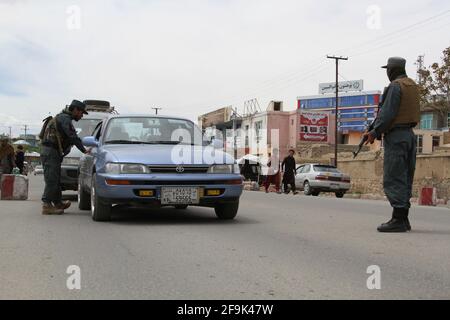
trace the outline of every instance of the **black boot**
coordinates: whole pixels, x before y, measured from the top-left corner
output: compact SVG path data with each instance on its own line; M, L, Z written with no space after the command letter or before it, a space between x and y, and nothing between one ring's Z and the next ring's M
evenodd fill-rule
M408 217L409 215L409 209L405 209L406 211L406 223L408 231L411 231L411 225Z
M390 221L379 226L377 229L380 232L405 232L409 231L408 227L407 220L408 209L398 208L394 208L393 215L392 219Z
M391 219L387 222L386 223L382 223L381 226L389 224L393 221L394 217L394 215L395 209L393 209L392 215Z
M411 230L411 226L408 218L409 214L409 209L407 208L403 208L399 209L394 209L393 216L394 217L404 220L407 228L407 232Z

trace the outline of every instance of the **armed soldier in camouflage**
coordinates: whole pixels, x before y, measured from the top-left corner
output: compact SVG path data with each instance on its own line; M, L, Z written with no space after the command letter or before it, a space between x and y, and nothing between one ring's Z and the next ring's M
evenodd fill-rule
M42 142L41 159L44 171L45 188L42 198L43 205L42 210L42 214L61 214L71 205L70 201L62 201L62 193L60 184L61 166L63 157L66 156L74 145L83 153L88 153L82 144L81 140L78 136L72 122L73 120L78 121L87 113L85 104L77 100L73 100L72 103L54 118L48 118L42 132Z
M392 219L378 227L378 232L404 232L412 230L409 220L410 199L412 195L412 190L416 161L416 140L413 129L420 120L419 89L416 83L411 79L407 77L405 68L406 60L399 57L393 57L388 59L388 64L381 68L386 68L388 77L391 82L383 99L383 104L380 113L375 121L373 130L364 134L367 139L366 143L373 143L375 139L384 136L384 169L383 184L385 193L393 209Z

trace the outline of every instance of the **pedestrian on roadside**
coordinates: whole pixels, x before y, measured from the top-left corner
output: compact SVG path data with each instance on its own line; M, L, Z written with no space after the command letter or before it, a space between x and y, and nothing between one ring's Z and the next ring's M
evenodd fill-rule
M375 139L380 139L383 135L384 159L384 166L383 185L385 193L393 209L391 220L382 224L376 229L380 232L406 232L412 229L408 218L416 163L416 139L413 129L420 120L420 95L418 85L407 76L405 68L406 59L398 57L390 57L387 64L381 68L387 68L387 76L391 82L382 98L381 110L376 120L372 131L364 133L368 143L373 143Z
M252 178L253 172L250 164L250 160L249 159L245 159L242 167L240 173L244 178L244 180L251 180Z
M289 151L289 155L284 159L282 163L281 168L283 175L283 179L282 181L285 193L287 194L291 191L288 191L288 183L291 187L291 189L294 195L299 194L296 190L295 182L296 162L294 157L295 151L296 150L290 149Z
M16 148L18 149L15 154L15 162L18 169L20 170L20 174L22 175L24 171L25 154L23 150L23 146L21 145L20 145Z
M46 122L46 125L41 132L42 140L41 160L43 164L45 187L42 199L43 204L42 209L42 214L63 214L64 210L70 207L71 201L62 201L62 192L60 182L61 166L64 155L65 157L74 145L83 153L87 154L88 152L83 145L81 140L78 136L76 130L73 125L72 121L78 121L82 118L84 114L88 114L86 110L86 105L82 102L75 100L60 113L50 120Z
M266 179L264 184L265 190L268 194L270 185L273 184L275 185L276 191L279 195L281 193L280 190L280 167L279 152L278 148L273 150L273 155L269 153L269 160L267 164L268 168Z
M0 145L0 161L1 173L6 174L11 174L13 169L15 166L15 160L14 162L15 153L14 149L9 142L7 138L1 140Z

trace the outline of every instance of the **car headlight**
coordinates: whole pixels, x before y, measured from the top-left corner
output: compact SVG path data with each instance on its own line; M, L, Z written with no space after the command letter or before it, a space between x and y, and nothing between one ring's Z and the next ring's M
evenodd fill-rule
M214 164L216 165L212 165L208 170L208 173L221 174L228 174L232 173L234 174L238 174L240 173L239 166L236 164Z
M150 171L148 167L144 165L139 164L117 163L107 163L105 167L105 172L111 174L141 174L150 173Z
M79 162L79 158L75 158L69 157L67 158L63 158L62 164L65 165L71 165L78 166Z

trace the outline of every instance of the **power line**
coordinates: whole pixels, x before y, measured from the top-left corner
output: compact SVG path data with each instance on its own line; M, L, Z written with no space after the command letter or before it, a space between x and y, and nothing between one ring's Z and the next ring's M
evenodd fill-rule
M387 34L355 44L350 47L338 50L339 51L346 51L348 50L351 58L367 54L399 42L399 39L403 38L409 33L425 27L429 27L443 19L450 13L448 9L440 13L396 30ZM290 87L292 83L297 84L301 83L324 69L323 57L311 59L297 70L282 76L267 80L261 82L252 89L251 89L250 93L242 91L244 94L240 95L236 94L223 99L229 101L235 97L246 95L249 96L258 96L262 91L266 91L270 89L284 89ZM374 44L378 46L365 50L368 45L373 46ZM205 110L210 108L210 106L205 106ZM197 103L206 105L208 103ZM323 61L319 63L314 63L318 61ZM312 65L312 67L306 67Z
M356 47L364 47L368 45L372 46L375 44L379 44L393 37L398 37L398 36L402 37L405 35L405 31L408 32L415 31L409 29L414 29L418 27L424 27L420 25L425 25L431 23L437 23L433 20L438 20L443 18L450 13L450 10L446 10L433 16L401 28L389 33L363 42L358 44L355 44L350 47L345 48L337 51L346 51L350 50L350 52L354 51Z
M429 32L428 28L441 21L432 21L431 19L435 18L439 16L439 19L443 18L442 14L446 14L450 13L450 10L449 10L441 14L424 20L420 22L401 29L401 30L405 31L400 33L397 31L370 43L373 46L367 49L363 48L368 46L362 46L359 49L355 50L351 57L355 57L364 55L368 53L371 53L380 49L391 46L395 44L399 44L401 41L408 40L419 35L422 32ZM428 21L425 24L424 21ZM410 33L414 33L411 36Z

